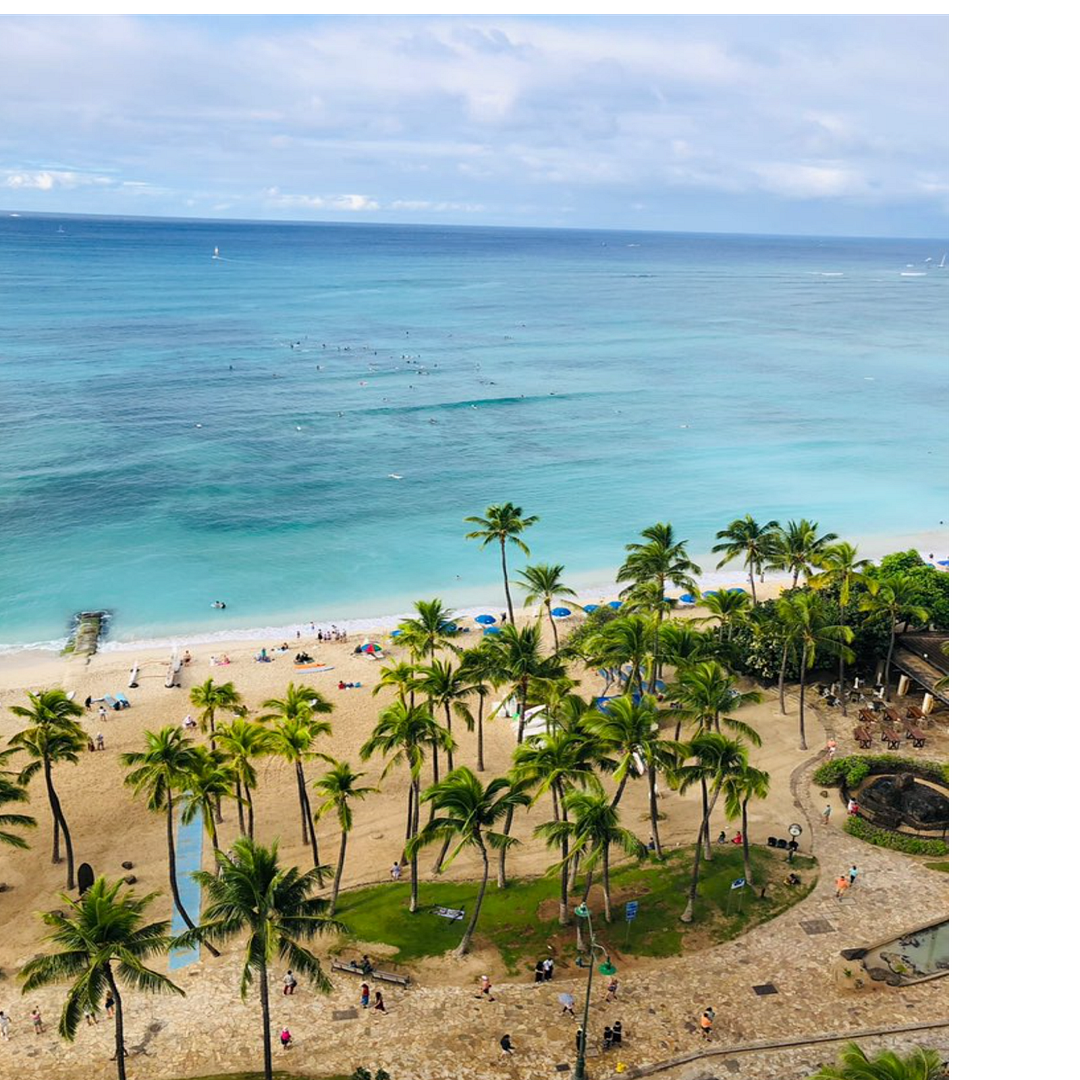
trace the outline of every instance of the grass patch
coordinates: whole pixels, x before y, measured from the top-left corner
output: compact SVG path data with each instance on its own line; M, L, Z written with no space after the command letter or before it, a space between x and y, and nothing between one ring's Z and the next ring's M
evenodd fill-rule
M947 873L949 872L949 863L945 861L943 862L932 862L924 864L927 869Z
M946 856L950 853L948 841L939 839L926 839L898 833L876 827L858 816L851 816L844 822L844 828L849 834L869 843L916 856Z
M767 848L751 848L751 861L757 886L731 892L731 882L743 876L742 851L729 845L715 846L712 863L703 862L694 924L680 923L692 870L693 849L673 851L663 862L626 863L611 871L612 924L604 923L602 893L595 883L589 897L597 939L618 956L670 957L683 953L687 935L707 934L709 943L727 940L777 915L808 894L816 878L816 861L797 855L793 864L804 883L795 889L781 884L790 868L783 854ZM338 916L349 928L352 940L394 947L393 962L405 964L425 957L441 955L461 942L465 921L450 922L434 914L434 907L464 908L467 920L477 897L477 882L422 882L419 912L408 913L409 885L404 882L379 885L341 895ZM474 941L477 946L490 945L498 950L509 975L525 973L551 947L556 957L572 963L576 955L575 927L558 925L558 878L512 879L504 891L489 884ZM638 914L627 934L624 904L629 899L639 900ZM583 880L580 876L570 902L579 903ZM348 938L338 944L339 951L349 951ZM767 883L764 900L761 896L762 885Z

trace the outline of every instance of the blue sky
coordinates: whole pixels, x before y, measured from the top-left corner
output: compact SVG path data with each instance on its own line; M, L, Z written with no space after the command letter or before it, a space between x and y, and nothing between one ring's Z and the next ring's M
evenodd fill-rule
M209 217L938 237L948 234L948 20L942 16L594 17L477 15L385 17L0 17L0 207L6 210Z

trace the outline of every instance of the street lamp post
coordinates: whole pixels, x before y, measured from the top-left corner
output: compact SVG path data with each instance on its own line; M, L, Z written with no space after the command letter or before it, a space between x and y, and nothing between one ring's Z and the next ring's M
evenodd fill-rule
M585 1058L591 991L597 950L603 953L605 959L600 971L610 975L615 974L616 968L610 962L606 948L595 942L591 920L591 913L584 901L575 910L575 914L586 921L588 932L589 970L580 1038L578 1040L576 1065L573 1080L587 1080L586 1073Z

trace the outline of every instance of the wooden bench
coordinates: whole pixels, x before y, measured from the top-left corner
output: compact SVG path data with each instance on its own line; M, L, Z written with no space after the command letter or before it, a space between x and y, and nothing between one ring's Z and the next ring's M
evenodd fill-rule
M895 729L887 721L881 720L881 737L882 741L886 742L887 748L891 750L898 750L901 742L901 734Z
M906 710L907 718L910 720L918 722L926 719L926 715L920 707L915 705L908 705Z
M884 711L887 718L891 721L893 725L899 728L903 726L903 719L897 709L891 706L887 706Z
M853 736L862 748L869 749L872 743L872 734L862 726L857 726L853 732Z
M374 969L365 974L359 967L354 967L345 962L334 960L331 965L332 970L403 986L408 987L411 981L409 976L384 970Z
M912 740L914 748L921 748L925 746L927 735L910 721L905 723L906 738Z

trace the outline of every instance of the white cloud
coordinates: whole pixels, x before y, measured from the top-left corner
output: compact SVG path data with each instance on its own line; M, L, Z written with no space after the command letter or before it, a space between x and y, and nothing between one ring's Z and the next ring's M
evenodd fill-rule
M362 194L319 195L282 193L278 187L272 187L265 192L267 202L272 206L283 208L292 208L347 211L354 212L371 212L380 210L380 204L370 197Z
M763 190L788 198L815 198L848 196L864 194L868 188L862 175L852 169L843 166L788 163L769 163L753 167Z
M116 183L115 179L105 176L70 171L41 170L37 171L7 171L4 177L3 186L10 189L48 191L58 188L67 189L89 186L110 186Z

